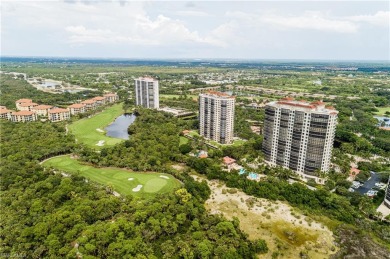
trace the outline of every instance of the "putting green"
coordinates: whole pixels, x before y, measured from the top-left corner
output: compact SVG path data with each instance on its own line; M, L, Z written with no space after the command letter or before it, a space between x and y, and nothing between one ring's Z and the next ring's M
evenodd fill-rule
M114 145L123 141L122 139L110 137L105 135L104 128L114 121L117 117L123 114L122 103L114 104L114 105L95 115L90 118L85 118L74 122L68 126L69 131L74 134L77 141L81 142L95 149L101 149L106 146L110 146ZM100 141L101 145L97 145Z
M113 190L123 195L131 194L135 196L144 197L148 198L153 196L157 193L164 193L171 192L175 189L181 186L181 183L171 175L166 174L145 172L144 173L134 172L128 170L117 168L97 168L87 165L81 163L77 160L72 158L68 155L51 158L41 164L46 167L50 167L69 173L77 173L95 182L105 185L111 186ZM137 188L140 184L143 187ZM133 191L134 188L137 191Z

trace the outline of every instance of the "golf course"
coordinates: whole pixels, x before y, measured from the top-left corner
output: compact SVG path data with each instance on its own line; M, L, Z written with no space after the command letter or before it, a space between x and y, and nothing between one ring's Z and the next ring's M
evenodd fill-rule
M107 186L111 186L113 190L122 195L126 195L130 194L136 196L146 198L151 197L158 193L165 193L173 191L176 188L180 187L181 183L171 175L158 173L144 172L133 172L128 170L117 168L96 168L89 165L80 163L77 159L73 159L68 155L63 156L54 157L45 161L42 165L45 167L51 167L57 170L63 171L67 173L78 173L90 180Z
M72 134L74 134L78 142L81 142L91 147L91 148L100 149L106 146L110 146L114 145L123 141L122 139L110 137L105 134L104 128L114 121L117 117L123 114L122 103L114 105L95 115L89 118L85 118L72 123L73 124L68 125L68 128Z

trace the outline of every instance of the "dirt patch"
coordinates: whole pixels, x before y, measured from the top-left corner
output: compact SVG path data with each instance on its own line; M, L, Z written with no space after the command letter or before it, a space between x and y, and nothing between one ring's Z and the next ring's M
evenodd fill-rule
M212 214L222 214L229 219L236 217L240 220L240 228L249 235L249 239L254 240L260 238L266 240L268 246L270 250L266 255L261 255L261 258L271 258L277 255L277 258L299 258L306 255L310 258L327 258L336 252L333 234L327 227L303 214L286 203L278 201L271 201L250 196L238 190L228 188L222 183L216 180L211 181L207 181L212 191L210 198L206 202L205 206ZM204 179L197 176L192 176L199 181Z

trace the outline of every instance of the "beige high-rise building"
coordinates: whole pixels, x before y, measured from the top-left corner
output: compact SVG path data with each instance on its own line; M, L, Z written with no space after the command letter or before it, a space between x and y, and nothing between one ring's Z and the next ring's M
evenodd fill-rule
M337 121L338 112L331 106L326 107L324 103L320 101L315 102L297 101L291 98L284 98L279 101L270 102L266 105L265 112L263 150L265 155L265 159L272 164L279 165L297 172L304 180L313 179L319 183L323 183L324 179L320 178L316 171L326 172L330 169L331 156Z
M199 107L200 135L208 139L216 141L222 144L228 144L233 141L234 123L234 119L235 97L224 93L218 92L207 92L199 95Z
M159 81L151 77L141 77L136 79L135 80L135 89L136 105L138 106L142 106L146 108L151 108L158 109L159 107Z

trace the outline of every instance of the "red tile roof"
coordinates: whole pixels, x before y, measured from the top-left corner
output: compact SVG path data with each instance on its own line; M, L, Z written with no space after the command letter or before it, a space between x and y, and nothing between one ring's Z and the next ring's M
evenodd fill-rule
M80 108L85 107L85 104L81 103L77 103L79 104L73 104L67 107L70 108Z
M56 108L51 110L50 109L49 113L59 113L70 112L66 109L60 108Z
M229 165L234 163L235 161L236 163L236 160L230 157L226 156L223 158L223 163Z
M12 110L4 109L0 109L0 114L8 113L11 112L15 112Z
M33 99L20 99L15 102L17 103L23 103L30 102L31 104L32 100Z
M214 91L208 91L206 94L218 96L223 97L231 98L235 98L235 96L232 96L222 92Z
M20 106L22 107L37 106L39 105L36 103L29 102L31 103L21 103Z
M12 115L25 116L29 116L35 114L34 112L30 111L20 111L16 112L13 112Z
M91 99L87 99L89 100L86 100L80 103L85 104L92 104L96 103L96 101Z
M101 101L101 100L105 100L107 98L99 96L97 97L92 98L92 100Z
M32 108L35 110L44 110L53 108L53 106L49 105L39 105Z
M117 94L113 93L107 93L109 94L105 94L102 96L109 97L114 97L119 96Z

